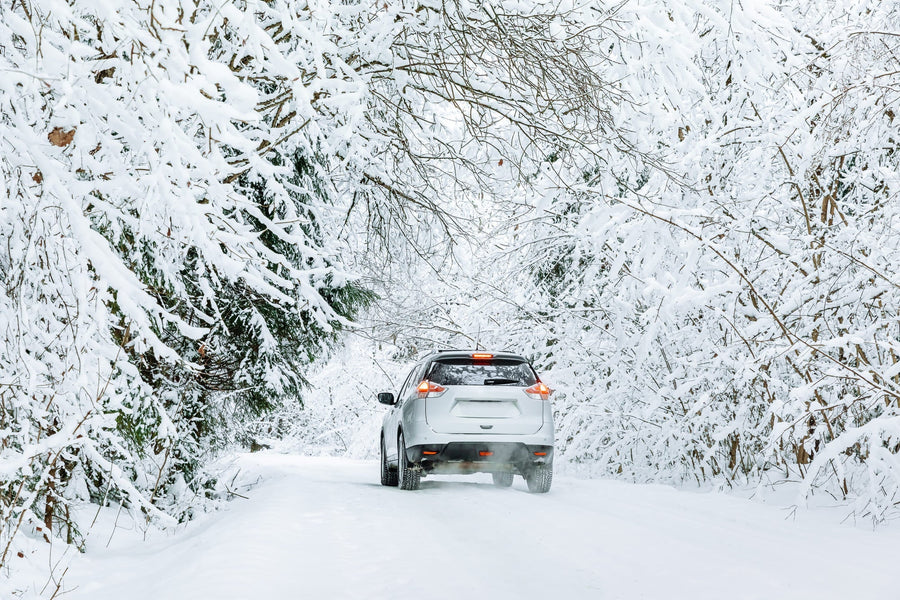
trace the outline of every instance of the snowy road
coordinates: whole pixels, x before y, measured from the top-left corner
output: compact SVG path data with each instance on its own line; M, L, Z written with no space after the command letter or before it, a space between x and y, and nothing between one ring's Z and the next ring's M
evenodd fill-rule
M105 550L105 540L73 563L67 578L67 600L295 599L380 598L420 600L450 598L730 599L895 599L900 597L900 581L895 562L900 542L896 526L875 533L836 523L839 513L805 513L798 521L786 520L784 510L723 495L677 491L665 487L559 478L548 495L528 495L519 477L511 490L492 487L489 477L425 479L419 492L404 492L378 485L378 463L259 454L241 458L244 472L258 472L263 480L242 499L235 499L226 510L203 517L172 536Z

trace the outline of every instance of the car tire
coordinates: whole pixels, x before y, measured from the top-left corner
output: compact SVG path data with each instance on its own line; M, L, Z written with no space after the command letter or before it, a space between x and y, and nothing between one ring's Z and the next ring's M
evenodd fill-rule
M398 437L398 484L401 490L419 490L421 473L417 466L409 462L407 455L404 437L402 431Z
M509 472L496 472L492 474L493 484L498 487L509 487L513 484L514 474Z
M550 490L552 482L552 465L537 465L526 471L524 476L529 492L534 493L546 493Z
M383 436L381 439L381 484L384 486L391 486L396 487L398 484L398 472L396 469L392 469L388 463L385 445Z

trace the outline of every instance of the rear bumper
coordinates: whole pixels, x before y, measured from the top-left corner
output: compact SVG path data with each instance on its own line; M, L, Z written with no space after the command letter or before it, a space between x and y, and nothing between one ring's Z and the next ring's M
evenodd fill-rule
M521 442L486 441L451 442L444 444L424 444L407 447L407 457L410 462L419 465L425 472L446 473L505 472L514 472L523 473L534 465L548 465L553 463L553 445L537 444L528 444Z
M548 413L541 427L536 431L529 433L502 434L485 431L477 433L442 433L436 432L423 421L412 420L403 422L403 431L407 447L430 445L444 446L453 443L465 443L510 444L515 443L531 445L554 446L554 428L552 418Z

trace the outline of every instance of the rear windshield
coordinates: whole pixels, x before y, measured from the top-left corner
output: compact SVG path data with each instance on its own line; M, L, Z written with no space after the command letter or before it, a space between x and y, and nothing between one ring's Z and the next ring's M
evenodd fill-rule
M528 363L517 359L494 359L487 361L463 357L441 359L432 363L426 378L430 381L439 385L505 385L528 386L534 385L537 381L535 373Z

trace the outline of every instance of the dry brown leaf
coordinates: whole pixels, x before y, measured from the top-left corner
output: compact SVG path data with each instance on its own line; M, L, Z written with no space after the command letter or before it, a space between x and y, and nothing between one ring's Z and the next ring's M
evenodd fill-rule
M65 147L71 143L75 134L75 128L67 131L60 127L55 127L48 135L48 139L54 146Z
M115 67L112 67L98 71L95 75L95 83L101 83L107 78L112 77L115 71Z

